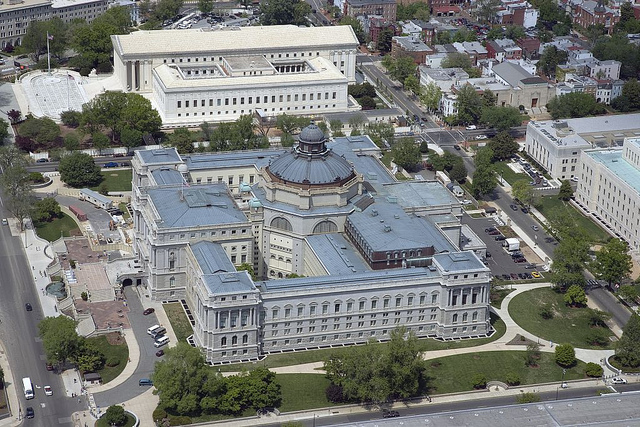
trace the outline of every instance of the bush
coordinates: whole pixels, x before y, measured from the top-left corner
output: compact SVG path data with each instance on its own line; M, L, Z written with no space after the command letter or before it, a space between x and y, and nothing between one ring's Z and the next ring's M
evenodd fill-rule
M482 389L486 388L487 383L487 379L485 375L481 374L476 374L472 379L472 385L474 389Z
M595 329L590 332L585 341L588 344L601 347L606 347L609 343L609 339L606 333L601 329Z
M547 305L545 305L540 308L539 313L542 318L546 320L551 320L554 316L552 309Z
M87 301L88 300L88 296L87 292L82 292L81 294L81 298L83 301Z
M328 400L335 403L339 403L344 402L344 398L342 386L332 383L326 388L325 393Z
M603 374L603 367L598 364L593 362L589 362L586 366L586 370L585 371L587 376L592 377L601 377Z
M170 415L168 416L169 424L170 426L174 426L187 425L192 423L192 421L190 417L186 416L178 416Z
M512 373L507 374L506 379L506 383L510 386L515 386L520 384L522 382L521 381L520 377L516 374L512 372Z
M82 115L82 113L77 111L69 110L71 111L65 111L61 113L60 118L63 124L69 127L75 128L79 126Z
M109 357L105 363L107 367L114 367L119 365L120 364L120 360L116 357L112 357Z
M532 403L541 401L541 399L539 395L535 393L522 393L517 396L516 402L520 404Z
M127 418L123 407L117 405L113 405L108 407L104 415L105 422L109 425L113 426L113 425L117 426L124 425L126 422Z
M30 172L28 176L28 180L33 183L38 184L46 182L44 177L41 173L37 172Z
M572 367L576 362L575 351L573 347L569 344L564 344L562 345L557 345L555 352L555 360L557 364L564 368Z
M168 416L166 411L164 409L160 408L157 408L153 411L152 416L152 417L154 421L157 424L158 421L160 421Z

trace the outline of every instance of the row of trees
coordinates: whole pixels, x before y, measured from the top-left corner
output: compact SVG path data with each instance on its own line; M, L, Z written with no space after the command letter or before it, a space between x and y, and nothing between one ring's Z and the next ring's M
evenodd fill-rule
M465 182L467 175L467 171L463 161L462 157L447 151L445 151L442 156L434 152L429 154L429 161L434 171L446 171L448 174L451 180L459 182Z
M520 125L523 118L519 109L509 106L496 106L497 97L491 90L487 89L480 94L472 85L466 83L457 93L456 105L458 110L456 116L449 116L444 119L451 125L460 124L483 124L489 127L495 128L499 131L503 131Z
M264 368L260 368L234 376L224 377L207 366L205 359L200 350L185 343L178 343L176 347L166 349L164 359L156 364L152 377L159 399L159 408L169 413L180 415L219 414L237 415L249 407L256 410L279 406L281 402L280 385L276 382L274 373ZM163 417L154 412L154 419Z

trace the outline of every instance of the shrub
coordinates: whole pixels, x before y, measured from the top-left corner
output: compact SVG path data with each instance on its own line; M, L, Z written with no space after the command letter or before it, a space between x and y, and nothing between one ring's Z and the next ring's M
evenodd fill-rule
M573 366L576 362L575 351L573 347L569 344L564 344L556 346L555 353L555 359L556 363L562 367L567 368Z
M487 383L487 379L485 375L481 374L476 374L472 379L472 385L474 389L482 389L486 388Z
M41 173L37 172L30 172L28 176L28 180L33 183L40 184L38 183L43 183L45 182L45 178L44 177Z
M187 425L192 423L192 421L190 417L186 416L179 416L169 415L168 417L170 426L174 426Z
M153 411L152 416L153 420L157 423L159 421L160 421L168 416L166 411L163 409L161 408L157 408Z
M75 128L79 126L82 115L82 113L77 111L69 110L71 111L65 111L61 113L60 118L63 124L69 127Z
M344 398L342 386L332 383L326 388L325 393L328 400L335 403L339 403L344 402Z
M107 359L105 363L107 367L114 367L119 365L120 364L120 360L116 357L112 356Z
M590 377L601 377L603 374L603 367L598 364L593 362L589 362L586 366L586 375Z
M117 405L113 405L108 407L106 411L104 416L105 422L109 425L114 426L112 425L118 426L125 425L127 418L123 407Z
M77 268L76 267L76 263L75 260L71 259L72 260L69 260L70 267L73 269Z
M88 300L88 296L87 292L82 292L81 294L81 298L83 301L87 301Z
M553 318L553 312L551 308L547 305L544 305L540 308L539 313L540 315L543 319L548 320Z
M507 374L506 379L506 383L510 386L515 386L520 384L521 383L521 379L520 378L517 374L512 372L512 373Z
M596 329L591 331L586 338L586 343L591 345L603 347L607 346L609 342L609 338L604 331L600 329Z
M541 399L539 395L535 393L522 393L517 396L516 402L520 404L539 402Z
M586 305L587 301L586 295L584 290L581 286L577 285L571 285L566 292L564 296L564 300L566 305L577 307L581 307Z

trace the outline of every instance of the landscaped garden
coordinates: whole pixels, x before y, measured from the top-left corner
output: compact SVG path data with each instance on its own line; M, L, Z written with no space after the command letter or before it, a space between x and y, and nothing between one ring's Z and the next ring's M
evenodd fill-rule
M536 206L536 207L541 214L548 218L553 217L554 212L563 211L571 217L576 227L584 230L586 235L590 236L595 243L605 243L611 236L597 224L589 218L583 215L567 202L562 201L556 196L542 196Z
M185 342L188 336L193 335L193 328L180 303L170 303L162 305L170 322L178 342Z
M604 349L613 347L610 337L614 334L600 321L596 321L597 312L587 307L573 307L566 304L564 299L565 294L559 293L549 288L539 288L519 294L512 299L509 305L509 314L517 324L532 334L546 340L559 344L569 344L581 348ZM593 344L597 342L603 345Z
M38 236L48 241L54 241L60 238L62 232L62 236L69 237L73 231L80 232L76 223L71 217L62 213L62 217L53 219L49 222L44 222L36 224L36 232Z
M88 338L87 343L100 351L104 356L105 363L103 368L96 371L102 377L102 383L106 383L114 379L124 370L129 358L129 349L123 337L118 333L111 333L107 335L101 335L96 337Z

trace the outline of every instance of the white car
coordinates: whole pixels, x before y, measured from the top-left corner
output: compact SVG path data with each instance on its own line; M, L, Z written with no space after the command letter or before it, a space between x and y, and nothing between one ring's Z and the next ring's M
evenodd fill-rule
M475 140L484 140L488 138L486 135L479 135L475 137Z
M466 127L466 130L475 130L477 129L476 125L470 125Z
M4 226L8 225L8 222L6 218L3 218L2 221L2 225L6 225Z
M615 377L611 379L612 384L626 384L627 382L627 380L623 378L619 377Z
M45 395L50 396L54 395L53 394L52 388L50 386L46 385L45 384L44 389Z

